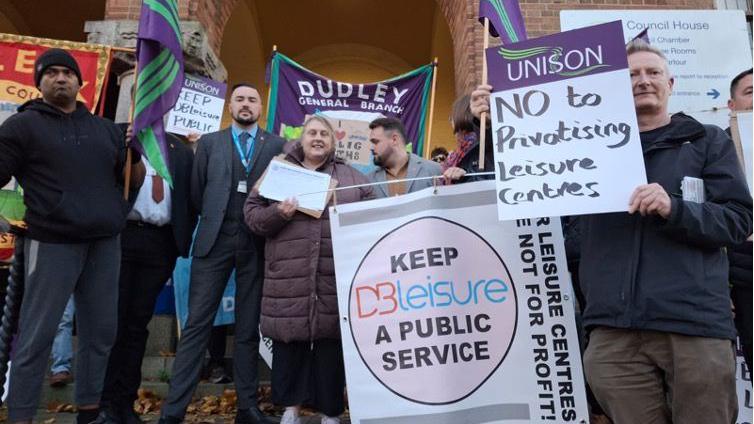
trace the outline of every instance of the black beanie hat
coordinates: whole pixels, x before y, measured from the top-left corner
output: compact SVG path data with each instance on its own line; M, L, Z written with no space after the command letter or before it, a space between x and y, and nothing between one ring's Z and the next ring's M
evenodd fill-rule
M34 69L34 79L36 87L39 87L41 78L46 68L53 66L62 66L71 69L76 75L78 79L79 85L82 85L82 77L77 62L69 52L63 49L56 48L52 48L47 50L36 59Z

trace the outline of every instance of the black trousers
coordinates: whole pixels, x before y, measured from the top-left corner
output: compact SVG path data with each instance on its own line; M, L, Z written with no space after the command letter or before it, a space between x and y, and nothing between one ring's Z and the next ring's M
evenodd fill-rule
M171 226L158 227L147 224L129 222L121 235L122 254L119 285L118 326L116 342L110 354L102 398L102 405L117 408L130 408L137 397L137 392L141 382L141 367L149 333L147 326L152 317L157 297L165 284L172 274L177 258L177 252Z
M277 340L273 341L273 362L271 378L273 404L285 406L294 406L301 405L310 406L320 412L332 417L341 415L344 411L344 395L345 381L342 345L340 340L332 339L314 340L313 346L310 342L297 342L285 343Z

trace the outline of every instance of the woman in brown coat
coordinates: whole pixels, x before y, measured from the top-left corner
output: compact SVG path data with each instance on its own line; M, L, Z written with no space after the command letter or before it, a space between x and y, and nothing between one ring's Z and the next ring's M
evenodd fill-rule
M338 316L335 275L328 210L318 219L296 211L298 204L294 197L281 202L268 200L255 191L248 197L244 209L245 220L251 231L266 238L265 253L265 275L261 314L261 332L273 340L272 394L274 403L287 406L281 423L290 424L299 422L298 413L301 405L310 405L324 414L322 424L340 423L338 417L344 410L344 388L345 382ZM326 119L314 115L305 122L301 141L294 144L285 159L308 169L330 174L341 187L367 183L367 179L359 171L334 158L334 131ZM337 191L337 203L347 203L374 198L371 186Z

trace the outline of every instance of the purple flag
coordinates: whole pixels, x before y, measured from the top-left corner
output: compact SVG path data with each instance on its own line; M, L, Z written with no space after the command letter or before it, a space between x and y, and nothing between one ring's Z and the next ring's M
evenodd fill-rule
M525 24L520 8L518 0L479 0L479 20L483 23L485 18L489 19L490 23L490 34L495 37L500 37L503 44L507 44L522 41L527 38Z
M646 28L632 38L629 42L639 39L640 39L647 43L648 44L650 44L650 42L648 34L648 28Z
M332 111L370 112L400 119L403 123L413 152L422 152L425 134L426 113L430 96L432 75L434 68L433 64L426 65L402 75L380 82L363 84L334 81L324 76L311 72L281 53L275 53L271 61L270 74L271 93L267 116L267 129L288 139L299 138L305 116L319 112Z
M138 72L136 83L133 129L137 141L134 146L141 151L158 174L172 186L168 163L167 146L163 124L163 116L172 109L178 99L184 78L184 68L179 17L176 0L143 0L138 33L137 48Z

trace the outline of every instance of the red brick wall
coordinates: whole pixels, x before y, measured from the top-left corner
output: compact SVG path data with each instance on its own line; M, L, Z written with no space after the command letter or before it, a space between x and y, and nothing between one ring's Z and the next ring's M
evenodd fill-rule
M457 95L468 92L480 82L482 69L481 52L483 44L483 28L477 21L478 0L436 0L447 21L454 44L455 87ZM559 11L565 9L714 9L714 0L520 0L521 8L524 15L529 37L535 37L559 31ZM210 45L219 56L224 27L238 0L178 0L181 19L196 20L202 23L208 35ZM105 19L138 19L142 0L107 0Z
M481 80L482 63L483 27L477 21L478 0L437 0L447 20L454 43L456 86L457 95L471 91ZM560 10L569 9L714 9L714 0L520 0L521 8L526 22L527 32L530 37L536 37L560 31ZM494 45L495 39L489 41Z
M195 20L202 23L207 33L209 43L215 53L219 55L223 30L237 1L238 0L178 0L179 16L181 20ZM105 20L138 20L139 18L142 0L107 0L105 10Z
M202 23L207 32L209 44L216 54L219 56L224 28L238 0L188 0L193 6L189 8L193 13L192 18ZM187 2L184 0L178 0L182 3Z

